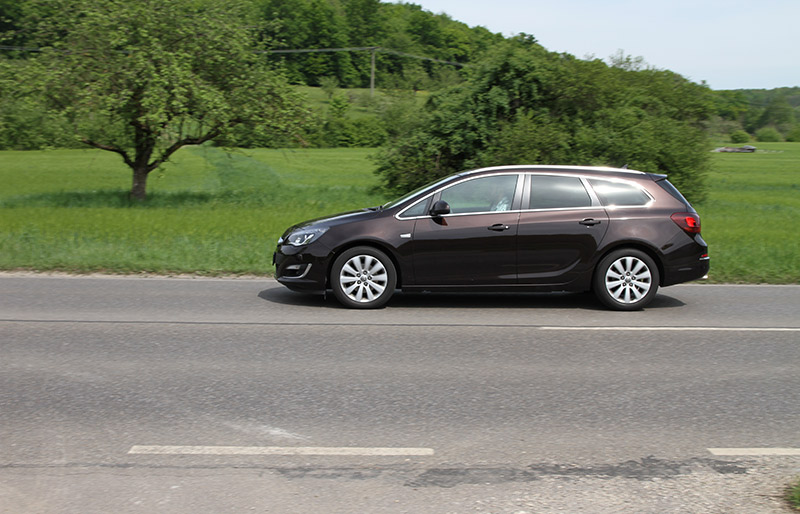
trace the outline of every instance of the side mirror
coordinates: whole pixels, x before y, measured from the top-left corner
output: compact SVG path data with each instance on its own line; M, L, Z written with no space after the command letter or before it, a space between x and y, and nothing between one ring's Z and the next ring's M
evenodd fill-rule
M431 208L429 214L434 217L444 216L442 215L450 214L451 210L449 204L444 201L440 200L436 202Z

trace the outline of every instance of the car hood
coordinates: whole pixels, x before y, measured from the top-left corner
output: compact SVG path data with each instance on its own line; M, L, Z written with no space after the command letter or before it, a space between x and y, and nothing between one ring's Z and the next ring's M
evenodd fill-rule
M378 207L369 208L346 212L330 216L322 217L302 222L290 227L286 232L286 234L299 229L313 227L330 227L361 220L371 219L376 217L383 211Z

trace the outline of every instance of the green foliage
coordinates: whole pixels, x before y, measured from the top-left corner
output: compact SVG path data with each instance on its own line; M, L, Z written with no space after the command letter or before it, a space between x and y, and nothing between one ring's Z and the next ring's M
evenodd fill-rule
M77 147L80 143L72 133L70 125L65 118L48 112L44 100L31 94L30 84L34 77L30 77L31 67L27 60L11 60L0 57L0 149L12 149L25 150L52 147Z
M786 495L786 499L792 509L800 512L800 479L796 479L794 483L787 488Z
M743 130L736 130L730 134L730 139L731 143L737 144L741 144L746 143L750 141L750 135Z
M223 135L236 125L245 124L255 133L285 132L294 130L301 113L292 91L280 75L266 65L256 50L255 32L245 25L252 17L250 0L235 0L222 4L208 0L145 0L134 2L123 0L30 0L28 22L43 50L35 59L30 59L32 83L55 113L67 120L84 143L119 154L133 171L134 181L132 196L144 199L147 176L182 146L201 143ZM49 16L38 16L47 9Z
M264 20L275 21L263 30L266 37L277 42L279 48L290 49L351 48L380 47L400 52L442 60L467 63L503 37L481 27L471 28L442 14L433 14L414 4L381 2L377 0L255 0ZM343 87L365 87L369 85L371 70L371 52L367 50L346 52L278 54L271 57L284 66L291 81L295 83L315 86L322 85L322 77L335 77ZM430 85L432 80L452 81L453 66L420 60L379 50L375 53L377 84L381 87L407 87L419 89Z
M786 142L800 142L800 123L792 128L786 135Z
M756 140L760 142L779 142L783 140L783 137L779 131L774 127L763 127L757 130L755 134Z
M275 242L287 227L306 219L383 203L385 198L371 192L376 182L367 159L370 150L257 150L229 153L206 145L181 149L170 162L153 175L149 198L143 202L132 201L125 192L126 172L124 165L110 153L93 150L65 150L0 153L0 233L0 269L126 272L178 272L207 274L240 273L265 274L272 272L271 257Z
M323 116L318 116L313 124L306 128L307 142L313 146L326 148L341 147L374 147L382 145L386 139L386 131L378 118L373 116L355 118L346 116L351 106L347 98L342 95L332 97L327 113Z
M334 77L323 77L319 79L321 88L327 96L329 100L331 100L339 85L339 81Z
M380 154L378 171L387 190L400 194L435 178L468 168L488 165L534 163L628 166L643 171L669 174L676 185L693 201L702 200L704 192L703 174L708 168L707 142L700 123L713 112L708 90L668 71L629 69L637 63L625 61L613 68L600 61L582 61L570 56L548 52L529 38L521 36L494 47L481 62L471 68L466 82L432 95L423 112Z
M776 96L771 99L758 120L758 126L763 127L770 126L775 128L781 133L787 132L795 124L795 116L793 108L789 103L785 95Z
M767 90L726 90L713 92L715 112L722 120L733 123L740 128L752 133L766 126L772 126L778 129L781 133L786 134L790 131L795 123L800 120L800 87L792 87Z

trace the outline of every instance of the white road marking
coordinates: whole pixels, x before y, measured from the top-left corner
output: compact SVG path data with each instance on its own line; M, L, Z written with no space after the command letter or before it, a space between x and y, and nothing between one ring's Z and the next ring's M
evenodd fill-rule
M306 455L331 456L429 456L434 454L434 450L429 448L391 448L369 447L275 447L213 446L159 446L135 445L129 450L128 454L173 455Z
M800 448L707 448L713 455L722 456L800 456Z
M633 331L662 332L681 332L685 331L698 332L800 332L800 327L778 328L780 327L674 327L642 326L629 326L625 327L619 326L586 326L582 327L578 326L541 326L540 330L585 331Z

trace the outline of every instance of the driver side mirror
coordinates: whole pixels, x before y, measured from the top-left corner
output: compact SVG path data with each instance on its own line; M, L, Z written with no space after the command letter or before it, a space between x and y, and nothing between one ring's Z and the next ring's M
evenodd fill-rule
M431 208L429 214L434 217L444 216L442 215L450 214L451 210L449 204L442 200L438 200L440 201L435 202Z

